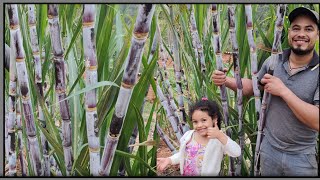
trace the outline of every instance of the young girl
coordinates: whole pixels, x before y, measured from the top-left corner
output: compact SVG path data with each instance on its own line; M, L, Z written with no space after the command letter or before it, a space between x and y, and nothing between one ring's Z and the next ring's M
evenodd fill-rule
M216 103L205 98L202 98L202 100L194 104L189 111L189 115L192 121L194 130L187 131L180 140L180 148L179 152L168 158L157 158L157 166L158 170L163 171L167 166L171 165L180 164L180 173L184 176L217 176L219 174L224 153L232 157L238 157L241 153L240 146L220 130L221 116L218 107Z

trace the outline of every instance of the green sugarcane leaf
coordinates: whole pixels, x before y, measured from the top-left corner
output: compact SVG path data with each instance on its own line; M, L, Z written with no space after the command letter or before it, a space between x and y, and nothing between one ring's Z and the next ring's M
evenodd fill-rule
M87 165L89 161L89 152L88 143L87 143L85 144L84 144L80 147L79 147L77 155L73 165L72 172L75 171L77 171L78 172L80 176L89 176L90 174L88 173L89 171L87 167L88 166L83 167L84 164Z
M145 142L147 140L147 136L145 131L144 122L143 118L140 112L134 104L133 103L133 107L135 111L137 119L138 130L139 136L139 142ZM145 161L147 161L147 157L146 146L139 146L138 150L137 154L138 152L139 157ZM139 166L141 174L142 175L146 175L146 170L143 166Z
M115 103L119 88L112 87L109 91L109 88L105 87L100 94L98 91L98 96L101 97L99 101L98 102L97 108L101 110L99 111L98 112L98 126L102 125L103 120L106 116L111 108L111 106ZM114 81L116 84L120 84L122 79L121 79L123 71L123 65L126 59L129 49L130 45L129 47L130 42L129 39L126 39L116 61L115 60L114 68L111 75L109 79L110 81Z
M66 50L65 57L69 57L68 56L71 50L71 48L75 46L77 44L75 44L77 39L81 33L82 27L82 18L79 18L79 20L77 24L76 29L72 36L72 38L69 44L68 45L67 52ZM72 26L68 26L71 28L72 28ZM69 35L68 37L70 37Z
M120 88L119 87L119 86L113 82L107 81L101 81L103 82L99 82L92 85L88 87L87 87L75 92L75 93L70 94L68 97L60 101L62 101L67 100L74 97L79 95L81 94L97 88L105 86L112 86Z
M62 145L54 140L52 137L53 136L49 134L45 129L40 126L40 128L42 132L45 136L47 140L53 148L55 151L58 158L60 163L58 163L59 167L61 171L64 176L66 175L66 171L64 161L64 155Z
M155 173L156 173L156 170L152 167L146 162L142 159L139 157L125 152L118 150L116 150L116 154L119 155L124 156L122 157L132 158L139 161L140 163L146 167L151 171Z
M147 133L148 132L150 131L150 127L153 119L153 115L155 110L155 108L157 104L158 103L153 103L151 110L149 114L149 115L145 128Z

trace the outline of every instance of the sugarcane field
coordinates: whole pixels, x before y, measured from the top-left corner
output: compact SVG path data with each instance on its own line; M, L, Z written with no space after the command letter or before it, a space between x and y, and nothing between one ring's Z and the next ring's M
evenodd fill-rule
M57 177L85 176L165 177L190 176L236 176L241 177L270 176L313 176L316 171L318 177L319 147L319 4L88 4L14 4L8 3L3 6L4 58L4 136L3 175L19 177L44 176ZM272 169L267 153L271 147L284 158L291 159L285 167L294 166L298 157L308 157L306 164L311 167L310 173L301 169L282 173ZM300 64L293 57L310 57L308 61L301 59ZM273 161L285 161L275 155ZM304 29L299 25L309 23ZM279 61L288 58L284 63Z

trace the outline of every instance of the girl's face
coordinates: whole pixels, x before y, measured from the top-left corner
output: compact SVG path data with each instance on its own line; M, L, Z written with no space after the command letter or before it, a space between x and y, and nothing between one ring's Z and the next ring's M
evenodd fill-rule
M209 113L199 110L195 110L193 114L192 115L192 119L193 127L195 131L196 132L200 135L203 136L207 136L207 128L209 127L213 127L214 123L214 121L217 121L217 118L213 119L207 114Z

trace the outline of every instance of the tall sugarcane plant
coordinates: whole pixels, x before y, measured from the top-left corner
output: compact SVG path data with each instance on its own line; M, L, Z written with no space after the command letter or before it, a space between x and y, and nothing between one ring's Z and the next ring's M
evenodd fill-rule
M160 54L159 52L161 63L157 63L158 65L158 73L157 73L163 83L163 85L166 90L165 96L167 97L168 101L168 111L166 108L167 115L171 124L172 128L173 128L177 138L180 139L185 131L191 128L186 124L182 125L180 122L182 121L181 118L178 113L178 108L174 100L173 89L170 83L169 78L168 72L166 66L166 65L168 58L165 54L164 48L163 45L161 33L160 33L159 34L159 42ZM161 104L164 105L163 99L165 101L165 97L159 97ZM159 25L157 23L157 27L158 31L161 32L160 29Z
M18 156L17 158L20 162L21 170L21 174L22 176L26 176L27 174L27 169L23 152L24 147L23 142L23 134L22 130L23 126L22 124L21 109L20 100L21 102L20 96L17 97L16 113L16 117L17 133L17 138Z
M258 71L257 52L257 50L254 39L253 28L252 9L251 5L250 4L246 4L245 7L246 21L246 25L248 41L250 49L250 53L251 69L251 73L253 89L255 100L255 105L257 117L259 117L259 113L261 106L261 102L260 91L258 88L258 79L257 75Z
M224 70L222 59L221 45L222 45L221 41L220 32L220 18L217 4L212 4L211 9L212 13L212 17L213 37L213 45L212 45L214 50L216 61L217 70L221 71L225 71ZM223 86L219 86L220 90L220 94L223 112L225 126L230 126L229 117L227 94L226 85L221 85ZM228 175L234 175L234 163L233 158L230 158L229 165L230 170L230 174ZM227 130L227 135L230 137L232 133L230 128L228 129Z
M151 47L147 63L149 65L153 59L155 54L157 50L159 38L159 30L160 29L156 28L151 45ZM128 144L128 153L132 153L134 149L134 145L137 139L138 133L139 133L138 128L138 124L136 123L134 127L133 131ZM142 114L144 110L146 102L148 97L147 96L151 85L150 83L146 89L145 95L142 106L141 105L140 113ZM125 169L123 161L119 169L119 176L124 176L125 174ZM148 138L153 134L153 130L149 131ZM138 78L142 77L141 76L141 73L138 73ZM156 14L155 17L156 21L158 18L158 17ZM156 120L153 120L154 124L155 123L154 121ZM156 57L155 59L157 59Z
M11 48L14 52L13 56L16 63L17 74L21 95L23 108L23 112L26 126L26 133L28 137L28 143L30 147L30 151L33 170L35 175L41 176L43 173L41 162L40 152L38 140L36 134L36 129L34 117L33 112L33 108L32 103L30 97L30 93L29 78L26 66L25 59L25 52L22 43L22 38L20 30L19 20L18 13L18 6L15 4L11 4L7 6L10 23Z
M35 82L37 87L38 93L42 96L38 98L44 98L44 95L42 83L42 66L39 49L37 32L36 27L36 19L35 6L34 4L30 4L29 6L28 4L28 19L30 35L31 46L35 68ZM42 148L44 160L44 176L50 176L49 152L49 146L47 141L43 133L41 133L41 138ZM43 128L46 128L46 121L45 121L43 112L41 107L39 103L38 106L38 118Z
M156 128L157 132L162 139L168 147L172 153L173 154L177 153L177 150L176 149L170 141L168 137L164 132L160 126L158 122L156 125Z
M96 55L94 27L95 17L95 5L88 5L84 5L83 22L83 37L84 57L86 65L86 85L89 86L93 84L97 83L97 62ZM86 93L86 115L87 133L89 146L90 156L90 173L94 176L99 175L100 153L100 146L98 133L97 122L97 104L96 89L92 89Z
M281 37L283 28L284 20L286 9L286 4L279 4L277 7L277 14L276 12L277 18L275 24L274 35L274 39L272 47L272 52L268 69L268 74L273 75L274 67L279 57L282 52L281 41ZM266 111L268 104L271 95L265 91L264 91L260 113L258 131L256 143L255 154L255 164L254 168L255 172L255 176L258 176L260 172L259 158L260 156L260 146L263 138L262 133L263 135L263 130L265 125Z
M115 109L107 135L107 137L103 154L101 161L101 165L99 173L102 175L109 175L115 152L121 133L123 122L130 100L133 88L136 82L138 72L141 62L142 53L143 51L145 42L148 36L150 26L153 14L155 9L155 5L151 4L146 4L142 5L139 5L138 13L134 28L133 37L131 41L131 45L121 85L118 97L116 102Z
M64 59L64 50L62 44L60 32L59 18L58 13L58 6L55 4L48 4L48 20L50 28L50 33L52 49L54 57L55 75L55 89L57 98L59 102L60 112L62 120L62 132L63 142L64 160L68 175L71 175L71 172L73 163L72 144L71 140L72 138L71 117L70 113L68 100L65 100L67 96L66 95L66 65Z
M238 123L239 128L238 133L239 131L239 142L241 149L241 155L238 160L237 169L237 170L236 174L240 175L243 154L244 150L244 143L243 122L243 112L242 114L243 98L242 89L243 89L241 77L240 72L240 68L238 44L236 36L236 32L235 9L235 5L228 5L228 11L229 29L230 37L232 48L233 65L234 69L234 76L236 80L237 92L237 105L238 113L239 125Z
M8 115L8 119L6 125L6 127L8 135L8 143L9 141L8 147L10 147L8 152L9 170L9 175L14 176L16 173L16 163L15 142L15 134L16 114L16 101L17 91L16 93L17 87L16 83L17 79L16 64L14 52L15 50L13 38L12 37L10 44L11 48L8 49L10 49L10 53L9 57L10 61L9 72L10 73L9 92L8 105L9 105L8 109L9 109Z
M184 105L183 95L182 82L183 73L181 59L180 60L179 41L178 36L176 32L174 25L171 30L173 44L172 48L173 48L172 54L173 53L174 68L176 84L176 88L178 93L178 100L180 119L181 117L180 124L181 122L183 128L183 132L185 132L189 129L188 128L186 121L186 115ZM173 5L171 5L169 6L170 10L170 17L172 22L174 22L174 17Z
M203 46L200 40L199 34L197 29L197 25L195 20L194 9L192 5L188 4L187 6L188 10L190 13L190 18L189 16L190 22L190 28L192 40L192 42L194 49L197 63L198 65L200 60L200 69L204 79L206 76L206 67L204 54L203 50ZM202 93L203 93L202 97L207 97L205 86L201 86L203 87Z

